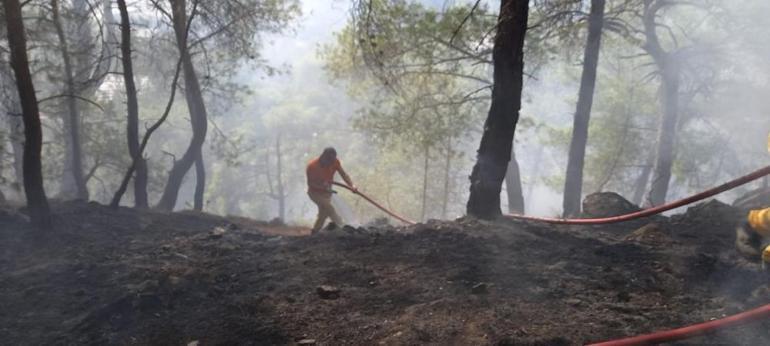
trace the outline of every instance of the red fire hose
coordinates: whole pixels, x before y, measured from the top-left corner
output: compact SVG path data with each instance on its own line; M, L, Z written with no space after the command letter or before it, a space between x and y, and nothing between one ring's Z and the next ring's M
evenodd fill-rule
M747 175L708 190L683 199L659 206L624 215L605 218L583 219L567 219L536 217L521 215L505 215L511 218L559 224L586 225L606 224L623 222L650 216L686 205L708 198L766 176L770 174L770 166L767 166ZM761 307L721 319L672 330L656 332L649 334L612 341L603 342L589 345L590 346L621 346L646 345L681 340L700 335L719 329L743 324L770 317L770 304ZM359 191L355 190L344 184L334 182L335 185L342 187L360 196L389 215L407 224L414 224L414 222L400 216L389 210Z
M681 340L700 335L722 328L740 325L765 318L770 317L770 304L758 308L720 319L672 330L662 331L644 335L611 341L592 344L587 346L627 346L656 344L666 342Z
M537 217L522 215L506 214L507 217L524 220L544 222L555 224L586 225L607 224L623 222L650 216L696 202L705 199L766 176L770 174L770 166L765 167L747 175L708 190L686 198L663 205L623 215L604 218L582 219L568 219Z
M415 222L408 219L397 214L381 205L363 193L356 189L353 189L345 184L337 182L333 182L334 185L339 186L346 189L355 194L360 196L373 205L384 212L393 217L409 225L415 224Z

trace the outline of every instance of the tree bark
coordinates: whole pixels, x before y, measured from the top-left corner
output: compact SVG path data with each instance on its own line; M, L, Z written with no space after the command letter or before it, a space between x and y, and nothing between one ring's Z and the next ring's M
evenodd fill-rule
M656 158L654 168L654 173L651 184L648 200L651 206L657 206L665 203L672 174L672 168L675 155L675 140L677 131L678 111L679 72L677 67L673 67L674 63L669 61L669 65L663 68L663 77L662 94L661 99L663 103L663 115L659 125L656 152Z
M444 171L444 187L442 203L442 219L446 219L448 215L448 206L450 191L450 178L452 157L454 153L452 149L452 137L447 137L446 157Z
M70 181L66 176L69 175L76 191L75 198L86 200L88 199L88 194L83 173L82 164L82 149L80 131L81 121L76 96L78 94L75 85L75 78L69 52L68 43L64 31L59 11L59 4L58 0L51 0L52 14L52 20L58 37L60 52L64 67L65 92L68 96L66 99L68 114L66 121L65 132L68 136L66 141L67 145L67 154L70 161L65 166L62 190L62 197L66 198L70 197L68 192Z
M425 220L427 204L428 175L429 171L429 162L430 148L427 144L424 149L424 162L422 194L422 200L421 215L420 220Z
M192 132L192 137L188 148L180 160L176 161L169 174L167 183L157 208L166 211L172 211L176 204L179 190L185 176L195 161L201 154L201 149L204 142L207 130L207 114L200 86L187 45L187 28L186 0L170 0L175 34L184 72L185 94L191 120Z
M655 159L655 151L650 151L640 174L637 178L634 185L634 190L632 198L632 202L637 205L642 205L644 194L647 188L654 163Z
M605 0L591 0L591 10L588 21L589 25L587 40L584 53L584 60L576 112L574 119L572 137L569 152L564 191L563 212L565 217L571 217L579 214L581 210L582 189L585 154L587 144L589 124L596 81L597 69L600 51L602 31L604 16Z
M515 154L514 148L511 149L511 158L507 167L505 180L508 203L508 212L515 214L525 214L525 204L523 196L523 192L519 166Z
M131 25L125 0L117 0L119 10L121 19L121 57L123 69L123 77L126 91L127 103L127 136L128 148L132 161L136 161L134 184L134 196L136 208L148 208L147 185L148 175L146 161L142 156L140 152L139 131L139 113L137 93L134 78L131 45Z
M657 206L665 203L671 176L671 171L675 154L675 139L677 131L678 115L678 98L680 78L680 67L675 54L664 50L658 39L656 17L658 11L665 6L667 2L646 0L643 21L646 41L644 48L653 59L662 76L661 95L662 116L659 124L655 162L651 187L647 199L650 206Z
M194 205L193 209L199 212L203 210L204 204L205 184L206 178L205 167L203 159L202 152L198 158L195 162L196 174L196 185L194 195Z
M279 217L282 222L285 222L286 218L285 212L286 196L284 191L283 176L282 158L281 145L281 137L279 134L276 139L276 156L277 164L276 162L277 174L277 193L279 208Z
M42 140L42 131L36 95L30 72L27 54L26 39L20 4L18 0L2 0L5 11L9 48L11 52L11 64L14 71L23 115L25 137L23 166L24 174L24 188L31 219L36 226L42 229L49 229L51 225L50 211L44 188L41 160Z
M166 120L169 114L175 98L179 76L181 71L181 58L177 63L171 85L171 92L164 111L160 118L151 126L146 131L139 146L138 157L132 157L131 164L124 175L122 180L111 201L110 207L114 209L118 208L121 200L136 169L138 163L138 159L142 157L144 151L152 135Z
M14 176L14 180L11 184L12 188L19 196L23 195L21 188L23 185L23 167L24 137L23 114L16 85L10 65L6 64L0 64L0 83L6 97L3 101L7 115L5 117L9 133L8 139L12 153L12 165Z
M490 219L501 215L500 196L502 185L511 155L512 145L515 129L519 116L523 79L523 46L527 28L528 10L528 0L501 0L497 31L494 42L493 55L494 77L491 105L484 126L484 130L477 154L477 161L474 166L470 178L470 195L467 204L467 213L476 217Z

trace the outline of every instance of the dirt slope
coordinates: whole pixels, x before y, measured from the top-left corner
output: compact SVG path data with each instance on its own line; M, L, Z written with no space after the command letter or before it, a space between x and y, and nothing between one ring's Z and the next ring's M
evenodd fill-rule
M195 213L164 214L123 209L116 211L95 204L73 203L55 205L58 231L45 237L33 235L17 216L0 214L0 344L132 344L183 345L196 340L202 345L266 345L316 341L325 345L424 344L575 345L709 320L770 302L768 279L755 264L737 257L732 249L732 226L741 213L715 201L668 219L656 219L655 225L642 221L627 225L595 227L559 227L511 221L485 222L470 220L435 222L406 228L350 229L332 231L309 237L302 228L282 228L242 218L230 219ZM770 323L762 323L692 340L690 344L770 345ZM316 289L323 284L339 289L338 298L322 299Z

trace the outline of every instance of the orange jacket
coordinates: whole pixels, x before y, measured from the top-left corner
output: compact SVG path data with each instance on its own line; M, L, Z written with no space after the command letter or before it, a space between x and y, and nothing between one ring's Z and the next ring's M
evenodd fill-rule
M325 167L321 165L319 158L317 158L310 161L307 166L306 170L308 189L312 191L323 192L328 192L335 174L341 167L341 162L337 159L330 165Z

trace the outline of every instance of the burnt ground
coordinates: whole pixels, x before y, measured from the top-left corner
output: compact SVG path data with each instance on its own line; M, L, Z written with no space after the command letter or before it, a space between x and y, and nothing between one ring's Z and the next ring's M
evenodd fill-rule
M188 212L170 214L122 209L114 211L98 204L73 203L55 204L57 231L44 235L34 233L14 212L0 212L0 345L53 344L186 345L197 340L199 345L261 345L306 342L329 345L355 344L575 345L675 327L717 318L770 302L769 281L757 264L740 258L733 252L733 225L741 213L718 202L703 203L682 215L613 226L571 227L509 221L458 220L398 228L343 229L305 237L306 229L275 226L241 218L227 218ZM770 345L770 323L762 322L691 340L686 344ZM323 300L317 291L320 285L332 285L340 290Z

